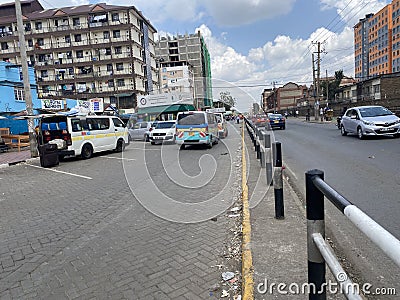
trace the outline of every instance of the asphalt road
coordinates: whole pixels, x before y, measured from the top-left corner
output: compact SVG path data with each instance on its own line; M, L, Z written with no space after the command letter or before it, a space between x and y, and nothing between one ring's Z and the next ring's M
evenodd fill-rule
M39 161L0 169L0 299L208 299L219 298L224 288L232 295L237 291L223 284L221 273L227 271L239 272L241 266L237 257L228 250L235 250L235 239L241 239L234 229L239 225L239 218L228 217L227 208L231 207L240 196L240 168L235 168L240 161L240 142L239 135L232 126L229 136L211 149L192 147L179 152L177 145L152 145L142 142L132 142L123 154L110 152L97 155L88 160L68 159L56 167L46 169L39 167Z
M350 201L399 239L400 235L400 199L399 195L400 187L400 139L388 138L371 138L364 140L360 140L355 136L342 136L334 124L309 123L299 119L288 118L286 130L273 130L275 138L282 143L283 162L289 169L285 173L292 174L291 179L301 194L305 196L305 171L313 169L319 169L324 171L325 181ZM347 259L346 264L351 264L351 272L360 277L363 282L375 282L386 287L395 286L399 292L400 270L385 255L358 230L329 202L326 207L328 234L335 242L337 248Z

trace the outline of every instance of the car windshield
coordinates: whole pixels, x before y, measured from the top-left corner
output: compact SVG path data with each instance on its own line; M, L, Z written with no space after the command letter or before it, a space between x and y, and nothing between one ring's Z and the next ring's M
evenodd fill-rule
M205 115L202 113L191 113L187 114L180 114L178 117L178 124L181 125L197 125L204 124L205 122Z
M161 123L157 123L155 129L165 129L172 128L175 123L176 122L159 122Z
M359 111L362 117L370 117L383 116L390 115L394 114L388 109L383 107L369 107L365 108L360 108Z

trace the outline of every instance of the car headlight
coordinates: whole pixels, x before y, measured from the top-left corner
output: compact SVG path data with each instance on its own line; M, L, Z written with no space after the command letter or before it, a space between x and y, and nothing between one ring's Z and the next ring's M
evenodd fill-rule
M370 122L370 121L363 120L362 122L366 125L369 125L374 126L375 125L374 122Z

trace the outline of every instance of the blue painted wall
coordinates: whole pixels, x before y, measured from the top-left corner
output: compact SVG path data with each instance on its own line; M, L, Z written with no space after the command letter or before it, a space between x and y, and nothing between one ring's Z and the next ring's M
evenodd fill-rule
M25 120L14 120L15 116L11 116L14 114L22 111L26 109L25 101L16 100L14 92L14 88L17 87L23 89L22 71L20 67L8 62L0 62L0 116L8 118L4 120L0 119L0 128L6 127L10 128L10 132L13 134L18 134L28 132L27 121ZM31 87L32 102L35 115L39 112L35 109L41 108L41 103L38 97L34 72L33 68L29 66L28 70Z

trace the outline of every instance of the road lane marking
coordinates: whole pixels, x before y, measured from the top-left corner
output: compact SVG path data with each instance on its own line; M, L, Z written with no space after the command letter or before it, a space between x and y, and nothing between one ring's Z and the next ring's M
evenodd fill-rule
M101 156L102 158L115 159L120 160L135 161L136 159L123 158L119 157L107 156Z
M253 273L254 271L252 259L251 244L251 227L248 194L247 173L246 150L244 138L244 126L242 126L242 132L241 136L242 140L241 142L242 146L242 202L243 208L242 231L242 265L243 289L242 294L244 300L250 299L254 299L254 284Z
M55 173L60 173L73 176L82 178L92 180L93 178L87 176L71 173L59 170L47 168L44 168L39 166L28 164L26 164L26 165L37 168L44 169L50 171L57 172Z

